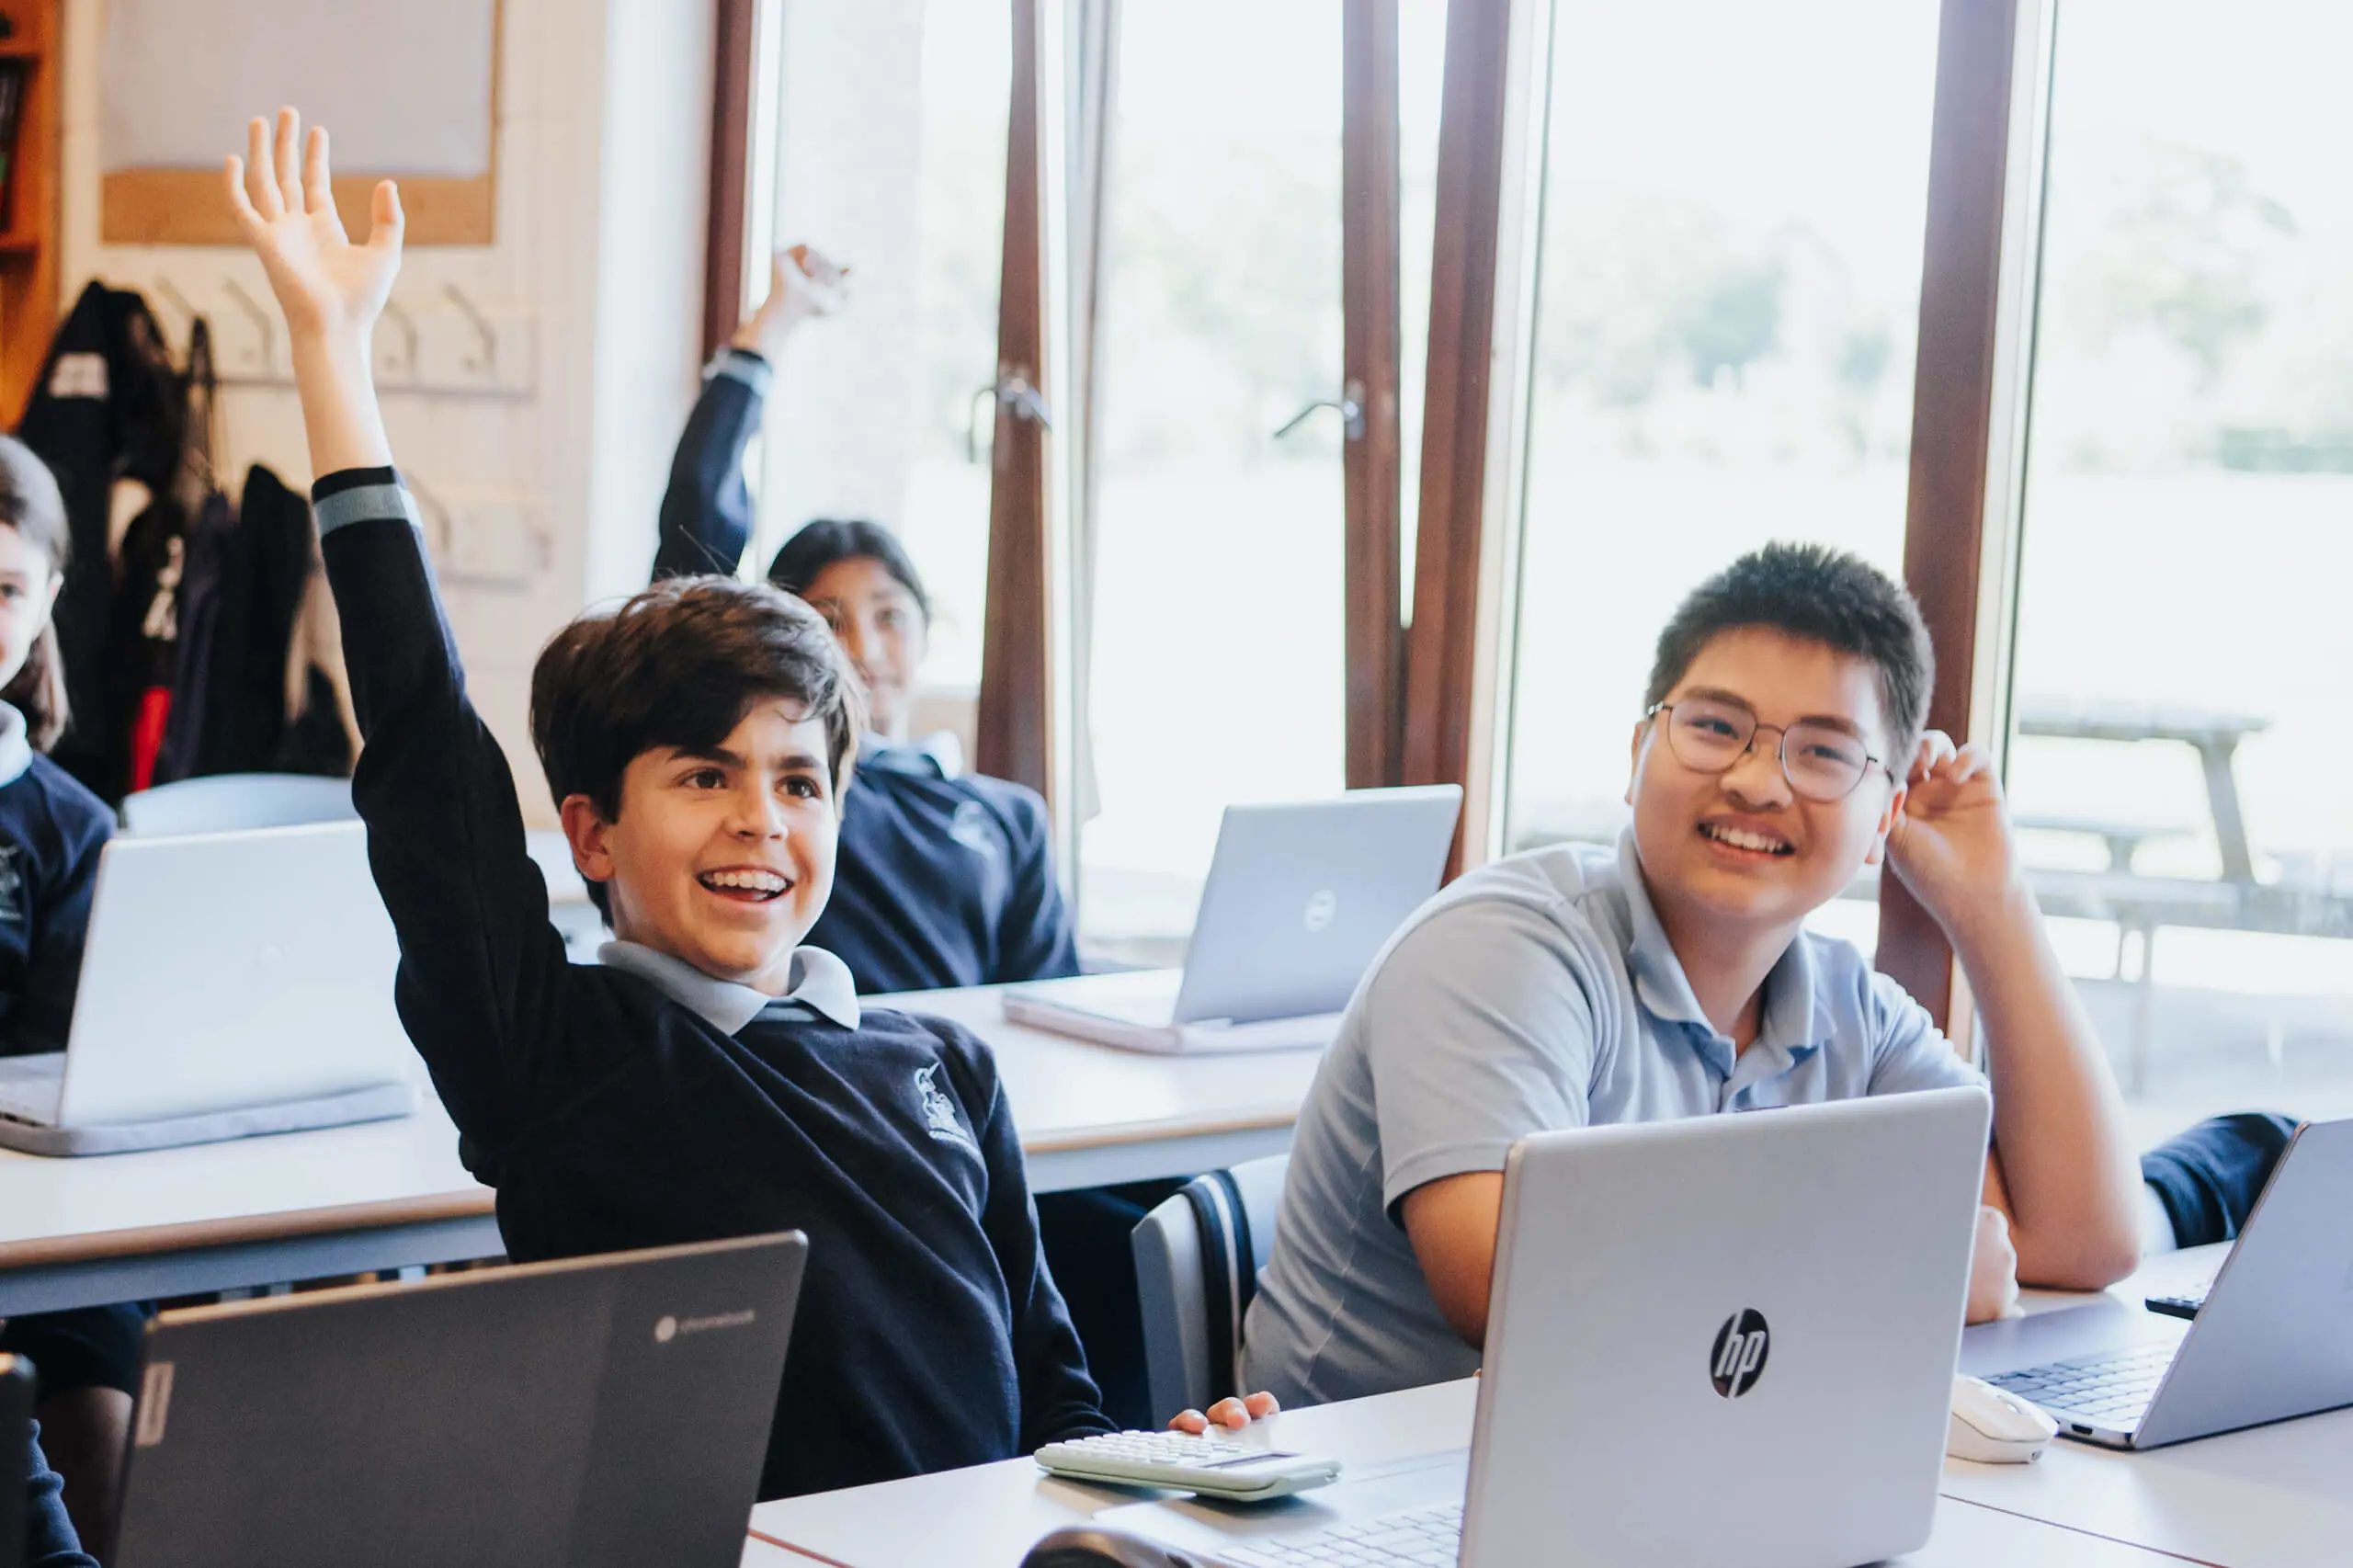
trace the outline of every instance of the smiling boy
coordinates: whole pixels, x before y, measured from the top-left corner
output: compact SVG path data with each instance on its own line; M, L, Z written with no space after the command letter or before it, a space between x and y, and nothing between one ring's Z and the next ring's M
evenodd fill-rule
M866 717L855 679L819 615L777 588L721 578L674 579L559 632L533 672L532 733L576 862L610 915L616 937L595 965L571 965L548 914L506 758L472 706L369 379L369 334L398 267L402 214L392 185L376 187L369 243L350 244L331 202L324 133L300 154L294 112L250 127L251 172L229 159L230 199L286 315L314 473L313 506L366 744L353 784L376 878L401 942L395 1001L455 1124L467 1167L496 1190L500 1234L517 1261L801 1229L811 1247L761 1482L762 1496L792 1494L994 1460L1108 1427L1039 1244L1019 1142L988 1050L966 1030L938 1019L861 1007L844 963L802 941L833 881L838 808Z
M1631 733L1631 825L1613 847L1557 846L1472 871L1422 909L1390 943L1356 994L1302 1111L1270 1263L1246 1322L1248 1377L1290 1402L1345 1398L1466 1375L1480 1364L1507 1149L1540 1130L1729 1112L1980 1082L1912 998L1849 945L1803 930L1803 919L1883 858L1937 919L1968 973L1985 1027L1996 1113L1969 1309L1973 1319L2002 1312L2021 1278L2051 1286L2103 1287L2134 1267L2139 1189L2108 1063L2043 932L1986 756L1922 731L1934 660L1916 608L1902 589L1859 560L1819 548L1773 546L1741 560L1692 593L1661 635L1647 699Z

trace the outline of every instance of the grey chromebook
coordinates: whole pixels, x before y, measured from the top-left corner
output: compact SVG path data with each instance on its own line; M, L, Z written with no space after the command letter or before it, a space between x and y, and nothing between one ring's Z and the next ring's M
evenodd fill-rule
M805 1258L806 1238L791 1233L447 1275L414 1284L366 1286L161 1313L148 1331L111 1568L248 1568L266 1563L331 1563L342 1568L734 1568L743 1556Z
M1557 1564L1821 1568L1900 1557L1927 1541L1934 1521L1992 1111L1984 1089L1962 1087L1770 1110L1540 1133L1516 1143L1508 1157L1484 1358L1470 1449L1435 1452L1245 1514L1157 1503L1098 1513L1095 1524L1145 1534L1234 1568L1517 1568Z
M1016 986L1003 994L1009 1021L1130 1049L1160 1051L1272 1050L1327 1044L1357 984L1386 940L1439 886L1461 809L1461 789L1444 785L1350 791L1323 801L1227 807L1182 969L1094 974Z
M101 850L70 1034L65 1051L0 1059L0 1146L48 1155L108 1153L379 1119L409 1113L418 1097L409 1074L419 1064L392 1005L397 943L368 865L365 829L358 821L180 836L113 838Z
M2290 1142L2192 1323L2106 1297L2094 1303L1972 1327L1964 1337L1961 1368L2044 1407L2068 1437L2108 1448L2143 1449L2353 1404L2353 1119L2305 1124Z

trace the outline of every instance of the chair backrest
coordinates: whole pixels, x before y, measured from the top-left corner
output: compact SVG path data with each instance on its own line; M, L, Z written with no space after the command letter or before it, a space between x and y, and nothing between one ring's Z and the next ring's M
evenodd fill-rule
M1237 1371L1244 1318L1275 1239L1276 1217L1290 1157L1279 1154L1200 1176L1145 1215L1132 1233L1144 1341L1148 1393L1156 1424L1187 1408L1205 1409L1215 1400L1240 1392Z
M164 836L294 825L356 819L349 779L298 774L243 773L191 778L133 793L125 798L121 809L124 833L138 836Z

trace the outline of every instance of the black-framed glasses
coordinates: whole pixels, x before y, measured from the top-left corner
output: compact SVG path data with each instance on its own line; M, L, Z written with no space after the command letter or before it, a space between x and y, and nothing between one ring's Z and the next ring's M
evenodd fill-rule
M1794 793L1817 802L1833 803L1847 798L1874 767L1885 767L1881 760L1868 754L1863 742L1854 733L1822 721L1805 720L1786 727L1761 723L1745 706L1718 699L1695 697L1673 703L1657 703L1645 711L1645 721L1665 715L1665 730L1670 749L1678 761L1694 771L1712 775L1725 773L1753 749L1759 730L1779 730L1777 761Z

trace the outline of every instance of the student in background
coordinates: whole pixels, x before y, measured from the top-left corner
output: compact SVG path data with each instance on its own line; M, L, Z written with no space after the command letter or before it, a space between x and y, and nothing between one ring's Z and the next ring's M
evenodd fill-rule
M860 993L888 993L1055 978L1079 972L1073 922L1058 884L1043 801L1021 785L961 771L957 758L911 736L915 677L924 661L932 607L915 566L896 536L872 520L813 519L786 540L767 566L767 579L818 608L850 657L870 696L870 733L861 739L858 778L844 798L834 894L808 940L847 960ZM846 301L847 270L807 245L778 253L767 296L707 367L703 390L682 434L660 514L654 575L736 573L752 533L752 506L742 461L778 365L801 324L836 312ZM1039 1195L1040 1231L1108 1413L1126 1426L1150 1423L1130 1236L1139 1219L1182 1183L1155 1180L1113 1188Z
M932 607L915 565L891 531L870 520L818 519L806 524L778 550L767 576L823 613L868 688L870 733L860 739L858 786L845 798L835 894L810 939L846 960L861 993L895 992L1056 978L1079 972L1071 919L1056 879L1049 822L1040 798L1019 784L961 772L960 758L911 738L915 681L925 656ZM840 308L847 271L804 245L777 256L769 295L707 368L704 389L683 432L660 514L654 575L736 573L751 535L752 506L742 472L745 447L758 426L775 366L800 324Z
M60 1498L60 1478L49 1469L42 1453L37 1426L29 1430L24 1558L25 1568L98 1568L93 1559L83 1552L75 1528Z
M1246 1322L1248 1374L1293 1402L1347 1397L1467 1375L1481 1360L1506 1152L1524 1134L1580 1125L1722 1113L1985 1081L1952 1050L1921 1006L1848 944L1805 931L1802 921L1869 864L1884 861L1939 924L1971 980L1988 1044L1995 1117L1969 1306L1972 1320L2006 1311L2019 1279L2076 1290L2104 1287L2135 1267L2142 1197L2109 1063L2044 932L1987 756L1923 730L1934 658L1917 608L1904 591L1861 560L1819 548L1776 545L1743 558L1691 593L1660 635L1646 703L1631 733L1632 824L1615 846L1558 846L1506 858L1467 874L1412 917L1358 991L1302 1114L1272 1258Z
M61 1051L67 1045L98 859L115 823L111 811L46 756L69 722L64 671L51 615L67 571L70 534L60 487L44 463L15 437L0 437L0 1055ZM66 1483L65 1501L85 1539L107 1540L114 1479L125 1447L144 1309L130 1304L18 1316L0 1325L0 1350L26 1356L39 1374L38 1409Z
M803 943L834 881L838 807L864 723L863 697L833 637L808 606L769 586L707 576L659 583L612 613L582 616L556 634L533 670L531 731L574 855L617 933L597 965L573 965L552 927L506 757L469 701L410 499L394 468L370 377L370 335L399 265L402 217L393 186L377 186L368 243L349 244L333 205L324 133L299 152L295 113L249 127L250 168L228 159L229 198L286 317L315 481L313 500L365 739L353 791L401 949L395 1000L480 1178L497 1189L501 1237L519 1261L799 1228L813 1243L761 1478L762 1496L795 1494L1011 1457L1051 1439L1108 1429L1036 1236L1019 1141L985 1045L948 1021L862 1007L839 959ZM1237 1426L1274 1405L1226 1401L1209 1416Z

